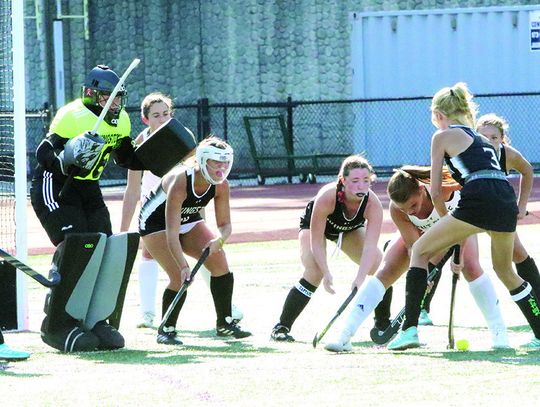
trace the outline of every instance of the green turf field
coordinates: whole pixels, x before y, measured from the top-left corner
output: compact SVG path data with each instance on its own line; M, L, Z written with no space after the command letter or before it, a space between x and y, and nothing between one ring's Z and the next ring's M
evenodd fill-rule
M186 346L175 348L155 344L156 330L135 328L138 318L137 272L133 273L127 297L121 329L126 339L127 348L114 352L98 352L83 354L61 354L41 342L38 332L45 289L29 282L30 332L5 334L7 344L33 352L29 361L0 365L0 388L3 406L167 406L171 405L200 406L464 406L535 406L540 405L540 352L527 352L517 349L518 345L528 341L532 335L524 319L500 283L495 282L509 329L510 342L516 349L491 352L489 333L464 281L459 282L456 307L456 339L467 338L471 345L469 352L446 351L448 311L451 275L446 267L431 309L435 327L420 327L420 340L427 344L418 350L392 354L383 347L375 347L369 339L370 319L361 327L353 343L354 353L336 355L326 352L321 344L316 350L310 345L314 334L322 329L348 294L356 267L342 255L330 261L338 294L331 296L320 289L292 329L297 343L280 344L269 341L269 334L279 315L290 286L301 277L296 241L263 243L226 245L226 249L236 281L234 302L243 309L245 316L242 326L252 331L254 336L245 340L225 340L214 337L214 312L209 290L200 278L193 284L180 317L180 335ZM519 229L523 242L540 264L540 250L536 241L540 226L524 226ZM488 238L480 236L482 263L495 281L495 276L490 267ZM404 280L395 285L393 314L402 307L404 299ZM46 269L50 256L33 257L28 261L42 272ZM158 285L162 289L166 283L164 272Z

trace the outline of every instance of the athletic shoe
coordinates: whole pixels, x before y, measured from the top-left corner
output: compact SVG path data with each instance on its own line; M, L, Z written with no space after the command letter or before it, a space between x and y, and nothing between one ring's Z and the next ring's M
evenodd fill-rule
M429 326L433 325L433 323L428 313L425 309L422 309L419 316L418 323L419 326Z
M336 342L328 343L324 346L327 351L339 353L344 352L351 352L353 348L350 340L344 343L342 342Z
M540 350L540 339L536 338L533 338L532 340L527 343L520 346L522 348L529 350Z
M52 331L47 330L48 324L48 316L46 316L42 323L41 330L41 337L42 341L50 346L63 352L86 352L96 350L100 344L100 340L94 333L83 330L80 326L80 322L76 322L72 324L67 324L62 328Z
M143 314L141 321L137 324L137 328L153 328L154 326L154 320L155 314L151 312L147 312Z
M239 325L230 317L226 317L226 323L222 325L216 326L216 332L217 336L224 337L232 336L236 339L239 339L251 336L251 332L243 331Z
M107 350L111 350L123 348L125 345L125 341L122 335L118 332L116 328L112 326L105 321L98 321L94 327L91 331L99 340L98 349Z
M11 349L8 345L4 343L5 344L0 344L0 360L13 361L20 361L28 359L30 355L30 353L22 351L19 351Z
M231 311L232 317L234 322L238 323L242 320L244 316L243 313L240 308L233 304L232 303Z
M508 336L507 333L506 328L499 328L497 329L496 329L491 332L492 338L492 349L510 349L511 347L509 344Z
M181 340L177 338L177 332L174 326L169 326L171 327L163 327L163 330L158 330L157 341L158 344L173 345L182 345L183 343Z
M416 348L421 346L419 340L416 326L412 326L405 330L400 330L398 336L391 341L387 346L387 350L405 350L411 348Z
M290 334L289 336L290 329L284 325L278 324L272 329L271 338L273 341L282 342L294 342L295 340Z

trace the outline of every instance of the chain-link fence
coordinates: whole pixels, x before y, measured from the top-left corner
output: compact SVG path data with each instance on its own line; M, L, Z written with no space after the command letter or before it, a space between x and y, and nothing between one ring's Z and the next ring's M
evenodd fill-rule
M336 174L343 156L355 153L364 153L380 174L388 173L390 169L406 164L429 164L430 137L434 130L430 120L430 97L412 98L321 101L295 101L290 98L284 102L264 103L229 103L211 104L205 99L201 99L197 104L176 106L175 117L201 139L211 132L229 142L235 148L235 161L230 179L255 178L262 173L265 177L276 176L294 176L311 172L319 174ZM540 94L536 93L516 94L476 95L476 100L480 107L480 114L494 112L506 118L510 125L509 135L514 146L523 153L536 169L540 169L540 144L535 142L533 130L538 128L540 104L534 102L540 99ZM29 169L35 166L34 151L46 132L51 116L44 108L41 112L30 112L27 120ZM125 184L126 170L110 163L102 177L103 184ZM132 122L132 135L138 134L143 128L138 108L127 108ZM246 123L251 123L251 141L246 128ZM267 157L259 161L256 156ZM316 162L308 157L317 157Z

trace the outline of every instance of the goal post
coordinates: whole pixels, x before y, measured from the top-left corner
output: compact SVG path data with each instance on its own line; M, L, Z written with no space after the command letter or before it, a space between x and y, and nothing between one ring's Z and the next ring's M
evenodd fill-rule
M0 1L0 27L1 32L0 51L0 247L25 262L27 256L27 226L26 221L27 199L26 117L25 87L24 24L24 2L17 0ZM16 304L15 308L1 314L0 326L7 330L21 330L28 329L28 320L26 280L21 272L17 272L13 279L13 270L4 263L0 269L0 282L7 284L0 299L0 306L8 304Z

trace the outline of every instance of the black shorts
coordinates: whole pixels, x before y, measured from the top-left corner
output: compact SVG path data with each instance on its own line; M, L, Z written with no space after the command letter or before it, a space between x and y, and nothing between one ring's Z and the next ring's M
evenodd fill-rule
M516 196L511 184L505 180L493 179L478 179L473 181L466 183L461 192L461 197L456 208L452 213L455 218L465 222L489 231L504 232L513 232L516 230L518 210Z
M150 213L141 210L141 213L139 217L139 232L140 236L145 236L154 233L166 230L165 206L166 206L165 202L158 206ZM186 221L182 220L181 225L182 226L189 224L196 223L203 219L199 212L195 214L190 215Z
M103 232L109 237L112 233L110 215L104 201L98 181L85 181L74 179L70 186L65 190L64 196L60 200L58 196L64 184L63 180L52 179L45 173L43 177L33 179L30 192L32 206L39 220L49 237L52 243L56 246L63 241L66 233L88 233Z

